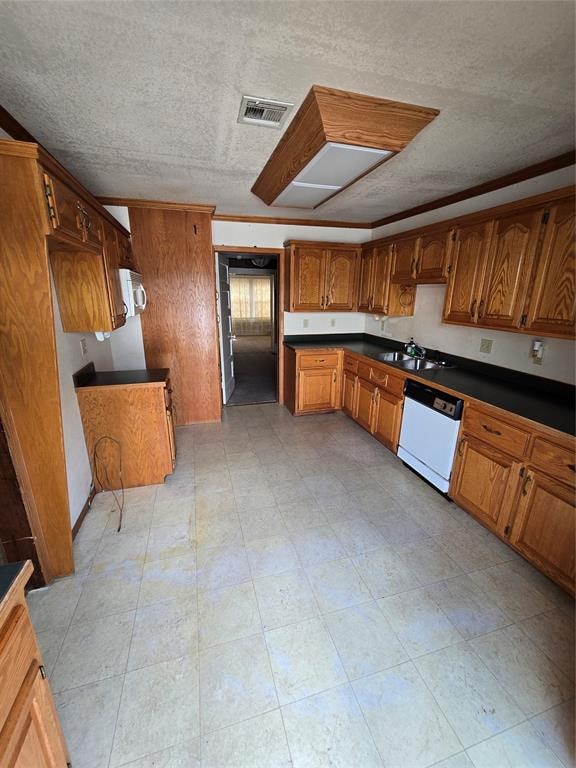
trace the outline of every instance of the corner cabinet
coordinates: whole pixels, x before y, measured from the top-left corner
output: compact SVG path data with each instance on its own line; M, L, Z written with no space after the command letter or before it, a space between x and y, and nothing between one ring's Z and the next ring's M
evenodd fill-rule
M576 274L574 197L570 196L548 204L533 205L520 203L512 213L507 212L457 227L448 267L449 276L443 315L444 322L558 337L573 337L575 333L576 313Z
M8 592L0 604L0 677L2 681L2 695L0 705L0 766L19 768L65 768L70 765L67 749L50 688L43 665L40 651L27 609L24 594L24 587L32 572L31 561L25 561Z
M315 312L328 311L335 312L356 310L357 301L357 278L360 248L343 244L288 241L285 245L287 249L288 269L287 311L300 311Z
M365 245L362 250L360 265L360 275L358 297L358 311L374 314L381 314L391 316L412 316L414 311L415 297L415 287L411 285L392 284L390 279L394 257L391 245L374 246L370 245Z

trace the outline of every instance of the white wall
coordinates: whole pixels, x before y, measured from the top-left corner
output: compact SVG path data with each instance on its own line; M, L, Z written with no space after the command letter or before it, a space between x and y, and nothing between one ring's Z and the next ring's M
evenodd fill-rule
M337 242L360 243L371 239L371 229L305 226L282 224L269 224L242 222L231 222L214 220L212 224L212 237L214 246L224 245L231 246L282 248L285 241L291 239Z
M343 333L364 333L366 317L363 313L323 313L284 312L284 334L289 335Z
M54 320L60 383L61 406L67 474L71 528L77 520L89 494L91 482L91 470L87 452L77 398L72 378L72 374L90 362L94 362L96 370L112 370L112 357L110 339L98 342L92 333L63 333L55 290L52 283L52 293L54 305ZM82 354L80 341L84 337L88 348L86 357Z
M132 370L146 368L140 315L135 316L127 319L125 325L111 333L110 343L112 360L114 370Z
M445 324L441 322L446 285L421 285L417 289L414 317L378 319L366 315L365 332L406 342L412 335L416 342L426 347L535 375L574 384L575 356L575 346L572 341L544 338L544 357L541 365L535 365L529 356L532 339L542 337L500 331ZM489 339L493 341L491 355L479 352L480 339Z

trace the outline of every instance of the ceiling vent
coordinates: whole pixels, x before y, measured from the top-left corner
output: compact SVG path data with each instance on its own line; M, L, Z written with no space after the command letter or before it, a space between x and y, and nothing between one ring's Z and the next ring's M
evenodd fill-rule
M294 104L255 97L247 96L243 96L242 99L237 122L242 123L279 129L285 121Z

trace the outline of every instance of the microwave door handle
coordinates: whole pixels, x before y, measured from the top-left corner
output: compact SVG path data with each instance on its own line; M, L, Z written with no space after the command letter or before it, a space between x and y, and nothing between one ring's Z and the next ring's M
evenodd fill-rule
M146 308L147 304L147 295L144 286L141 286L141 289L144 295L144 302L141 306L142 311L143 310Z

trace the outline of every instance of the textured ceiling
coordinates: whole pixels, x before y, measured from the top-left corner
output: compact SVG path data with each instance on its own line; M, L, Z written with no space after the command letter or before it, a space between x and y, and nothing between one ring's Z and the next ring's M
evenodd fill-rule
M235 0L231 2L50 1L36 2L0 0L0 102L95 194L215 203L219 212L370 221L502 175L574 148L574 4L570 2L435 2L362 2L299 2ZM297 108L313 83L438 108L442 113L399 155L315 211L269 208L249 191L281 135L278 131L235 123L242 93L295 102Z

